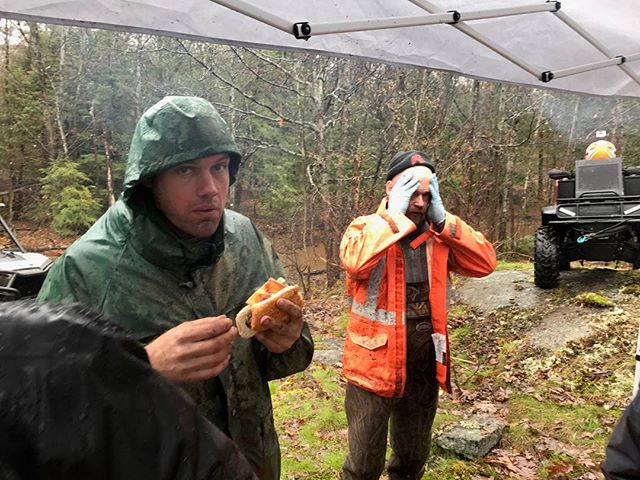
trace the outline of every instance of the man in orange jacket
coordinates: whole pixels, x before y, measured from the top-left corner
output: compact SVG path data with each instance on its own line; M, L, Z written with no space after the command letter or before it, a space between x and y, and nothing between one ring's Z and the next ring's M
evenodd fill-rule
M341 261L347 273L347 290L351 305L344 350L343 373L347 381L345 407L349 428L349 452L343 467L343 479L378 479L383 472L389 423L392 453L387 468L390 480L421 478L431 445L431 429L437 406L439 385L450 393L450 358L447 331L447 306L450 271L473 277L487 276L495 269L496 259L493 247L481 234L444 208L433 164L425 153L413 150L396 154L390 162L387 174L386 195L375 214L356 218L347 228L340 246Z

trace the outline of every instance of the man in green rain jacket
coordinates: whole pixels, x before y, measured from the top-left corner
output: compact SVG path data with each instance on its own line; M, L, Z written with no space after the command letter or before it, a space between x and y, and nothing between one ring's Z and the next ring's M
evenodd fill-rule
M264 330L251 339L240 338L232 321L250 295L270 277L280 277L284 273L275 251L248 218L224 208L241 159L227 125L210 103L196 97L166 97L143 114L136 127L128 156L123 196L53 265L37 300L65 303L78 302L95 307L144 343L151 365L168 378L184 386L208 417L237 443L262 480L278 479L280 474L280 452L275 430L268 382L304 370L313 356L313 341L300 309L286 300L279 300L278 307L289 314L289 321L279 323L268 317L260 319Z

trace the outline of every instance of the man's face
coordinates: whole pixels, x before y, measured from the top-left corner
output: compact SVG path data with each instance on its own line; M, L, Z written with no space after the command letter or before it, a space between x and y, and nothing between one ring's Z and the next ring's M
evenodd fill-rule
M229 187L229 155L223 153L180 164L162 172L155 176L152 181L152 191L156 205L173 225L181 232L191 237L208 237L214 234L218 226L228 197Z
M386 183L386 193L388 194L401 176L406 173L412 174L414 178L418 178L420 181L418 188L413 194L411 198L405 215L419 227L426 221L426 214L430 201L429 184L432 173L428 167L422 166L415 166L407 169L401 172Z

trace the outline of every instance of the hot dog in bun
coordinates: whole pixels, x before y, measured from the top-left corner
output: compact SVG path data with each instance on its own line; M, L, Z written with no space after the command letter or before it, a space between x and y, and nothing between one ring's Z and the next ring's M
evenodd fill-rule
M276 280L270 278L246 301L247 305L236 315L236 326L241 337L246 338L250 338L260 331L264 330L260 323L261 317L268 316L277 321L286 321L289 315L276 306L277 301L282 298L290 301L300 307L304 306L304 300L300 292L300 287L297 285L288 286L282 278Z

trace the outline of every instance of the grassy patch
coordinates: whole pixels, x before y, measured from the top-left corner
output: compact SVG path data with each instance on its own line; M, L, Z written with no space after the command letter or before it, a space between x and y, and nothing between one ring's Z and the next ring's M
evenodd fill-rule
M462 325L451 329L449 333L450 337L450 341L456 343L461 342L468 338L468 337L474 333L470 325Z
M626 285L621 289L621 293L631 295L640 296L640 284L635 283L637 284Z
M601 449L608 439L611 412L602 407L592 405L578 406L561 406L550 400L540 400L530 395L515 395L508 399L510 428L505 437L514 447L525 450L532 448L539 437L553 432L553 437L556 441L585 448Z
M349 312L345 310L340 316L339 325L340 330L345 331L347 327L349 318Z
M538 472L538 477L542 480L559 480L569 478L574 478L589 472L589 469L569 455L559 454L554 452L549 454L548 458L541 462ZM566 476L569 474L573 475L570 477Z
M495 271L510 270L517 270L521 271L530 272L533 270L533 263L529 262L518 262L512 261L498 260Z
M346 447L347 425L343 407L344 390L339 382L339 370L320 366L312 366L306 371L276 382L271 382L272 395L276 425L281 442L282 456L282 478L293 479L337 479L343 461L346 456Z
M427 465L427 471L421 480L472 480L480 476L492 478L495 473L489 466L485 465L481 462L473 462L462 459L457 456L449 454L435 447L432 451L432 456Z
M640 281L640 269L637 269L633 270L625 270L620 272L620 274L631 279L638 281Z
M575 303L581 306L600 308L608 308L616 306L611 300L603 295L593 292L584 292L574 297Z

